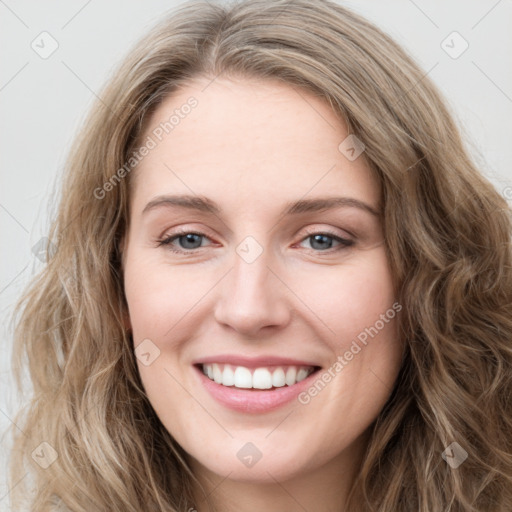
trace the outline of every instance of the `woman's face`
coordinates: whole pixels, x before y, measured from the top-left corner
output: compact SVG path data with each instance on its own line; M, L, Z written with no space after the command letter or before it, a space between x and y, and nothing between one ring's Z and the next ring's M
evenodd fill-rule
M335 472L360 455L367 430L388 399L401 363L401 346L397 338L396 317L401 307L395 300L379 212L380 191L358 146L325 102L311 94L274 81L217 80L195 80L162 103L151 118L143 140L147 150L132 177L131 217L123 254L125 292L140 376L150 401L163 424L189 455L196 470L253 482L281 481L328 467ZM318 199L336 202L318 209Z

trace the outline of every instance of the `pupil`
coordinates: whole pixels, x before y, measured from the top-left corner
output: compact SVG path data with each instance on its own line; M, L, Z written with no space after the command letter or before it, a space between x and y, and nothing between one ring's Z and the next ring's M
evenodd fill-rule
M324 243L324 244L329 237L328 237L324 235L315 235L313 236L314 242L320 241L321 242L322 242L322 238Z
M193 244L194 242L194 237L198 237L200 235L192 234L183 235L187 243L189 242ZM193 248L195 248L196 247L191 247ZM186 247L189 248L191 248L190 247Z

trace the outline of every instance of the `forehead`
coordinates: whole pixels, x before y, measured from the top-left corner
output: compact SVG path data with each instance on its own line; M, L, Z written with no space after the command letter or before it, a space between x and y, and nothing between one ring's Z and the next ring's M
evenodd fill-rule
M287 201L305 196L332 194L349 195L375 205L379 203L379 189L363 155L352 162L337 148L348 135L345 124L332 110L326 101L307 91L277 81L241 79L231 80L218 78L212 82L206 79L197 79L188 83L163 101L150 118L142 140L153 140L154 146L141 161L133 173L134 183L132 201L138 203L158 194L167 193L195 194L235 201L238 206L249 203L264 207L268 201Z

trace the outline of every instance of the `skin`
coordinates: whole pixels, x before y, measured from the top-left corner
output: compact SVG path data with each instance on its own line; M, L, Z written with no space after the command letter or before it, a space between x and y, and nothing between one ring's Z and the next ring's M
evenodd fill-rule
M146 136L193 95L199 103L141 162L133 175L129 225L123 251L124 286L129 310L127 324L132 330L135 347L147 338L161 352L148 367L136 359L144 387L160 420L188 454L190 466L220 511L340 511L361 461L370 427L388 399L399 370L402 350L394 317L306 406L295 400L274 411L254 414L232 411L217 403L202 386L191 362L201 357L228 353L249 356L272 355L312 360L326 370L347 350L359 334L378 320L395 303L395 292L385 249L381 218L353 206L287 217L280 215L285 203L305 198L344 196L358 199L380 210L380 191L363 154L352 162L337 148L349 132L323 99L277 81L227 78L213 81L197 78L165 100L148 121ZM209 197L223 209L221 215L163 206L141 213L148 202L163 194L189 194ZM238 255L235 248L249 235L264 249L261 255L250 264ZM236 454L250 440L263 455L253 467L245 467ZM158 246L158 240L180 228L206 235L192 240L175 239L172 245ZM310 235L327 231L355 242L347 248L331 237L319 243ZM195 509L202 512L209 509L198 491ZM171 249L194 252L193 256L173 253Z

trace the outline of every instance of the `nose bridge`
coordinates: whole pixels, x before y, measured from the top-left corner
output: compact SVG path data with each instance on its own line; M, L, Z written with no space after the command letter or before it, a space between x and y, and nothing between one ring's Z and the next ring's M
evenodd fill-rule
M273 266L273 259L272 251L258 242L255 237L247 236L235 249L232 261L232 268L221 287L221 296L217 302L216 313L216 318L218 322L228 325L240 332L248 335L255 334L259 329L269 326L279 326L286 322L288 317L284 294L284 286L269 268Z

